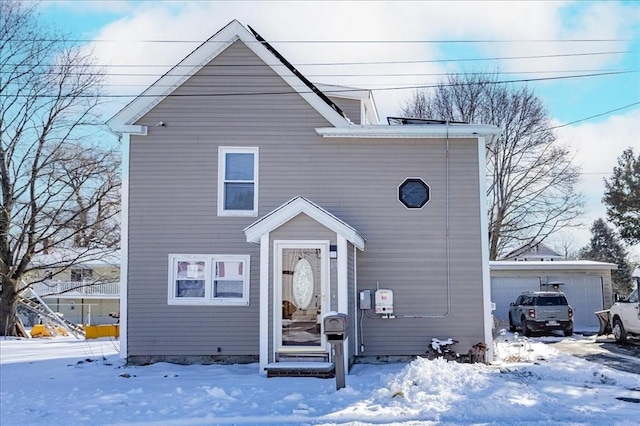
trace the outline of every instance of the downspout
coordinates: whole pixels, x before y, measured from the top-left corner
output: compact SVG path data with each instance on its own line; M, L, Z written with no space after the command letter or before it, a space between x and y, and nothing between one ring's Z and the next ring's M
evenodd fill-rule
M418 318L433 319L446 318L450 315L451 309L451 277L450 254L450 151L449 128L449 121L446 121L446 156L445 154L446 170L445 197L446 209L445 214L446 218L445 241L446 271L447 301L447 307L446 312L442 315L396 315L397 318Z

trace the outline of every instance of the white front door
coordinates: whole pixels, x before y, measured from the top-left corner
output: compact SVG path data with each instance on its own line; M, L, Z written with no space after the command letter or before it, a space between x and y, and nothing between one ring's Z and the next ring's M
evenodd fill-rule
M324 312L328 310L329 293L328 264L328 242L308 241L274 241L274 253L276 257L276 262L274 286L274 327L275 347L278 352L306 352L325 351L326 344L322 329L322 319Z

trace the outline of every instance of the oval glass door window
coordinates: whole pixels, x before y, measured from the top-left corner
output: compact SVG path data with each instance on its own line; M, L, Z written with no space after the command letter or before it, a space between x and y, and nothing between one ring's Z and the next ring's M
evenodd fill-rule
M297 308L304 310L308 308L313 298L314 288L314 279L312 267L308 260L303 258L303 259L298 260L294 268L292 288L293 297Z

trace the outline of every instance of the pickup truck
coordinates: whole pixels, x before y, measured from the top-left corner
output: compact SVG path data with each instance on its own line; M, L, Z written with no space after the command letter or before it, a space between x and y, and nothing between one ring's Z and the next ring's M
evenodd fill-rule
M638 294L638 289L635 289L628 297L617 300L609 310L599 311L595 313L600 321L600 329L598 335L602 335L613 334L617 342L624 343L631 334L640 337L640 304Z

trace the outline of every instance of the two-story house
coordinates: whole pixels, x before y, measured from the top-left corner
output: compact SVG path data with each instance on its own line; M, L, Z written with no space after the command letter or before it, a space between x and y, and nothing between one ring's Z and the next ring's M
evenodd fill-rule
M332 311L348 314L350 327L345 347L347 362L390 361L424 354L432 338L454 338L462 354L477 342L491 343L490 287L485 199L485 144L501 131L495 126L397 119L394 125L379 125L373 96L366 90L312 84L259 35L234 20L186 57L110 120L110 128L120 136L124 147L121 324L121 352L128 362L259 362L262 373L271 365L293 360L328 361L332 352L322 328L322 316Z

